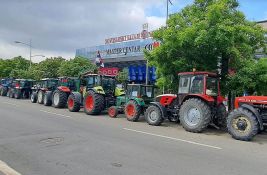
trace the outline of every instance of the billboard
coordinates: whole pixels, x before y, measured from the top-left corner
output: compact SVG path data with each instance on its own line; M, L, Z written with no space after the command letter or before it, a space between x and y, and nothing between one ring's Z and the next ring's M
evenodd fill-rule
M102 58L104 59L119 58L135 56L143 56L143 53L144 49L148 50L152 50L156 47L159 46L159 42L155 41L150 38L145 39L135 40L123 42L103 45L84 48L78 49L76 51L76 56L80 56L93 60L96 58L98 50L100 53Z

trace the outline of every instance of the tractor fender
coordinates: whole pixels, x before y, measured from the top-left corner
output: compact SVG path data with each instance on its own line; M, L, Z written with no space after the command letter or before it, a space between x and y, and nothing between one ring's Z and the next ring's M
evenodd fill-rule
M56 88L59 90L67 93L71 92L71 91L68 87L64 86L60 86Z
M258 122L259 122L260 130L264 130L264 128L262 118L259 113L255 108L250 105L246 104L242 104L240 107L248 110L253 113L256 117Z
M132 97L131 99L130 97L128 101L132 100L138 102L136 103L140 106L144 106L145 105L144 100L140 98L136 98Z
M160 104L162 103L158 102L150 102L151 105L157 106L160 110L164 119L168 118L167 117L167 111L165 107Z

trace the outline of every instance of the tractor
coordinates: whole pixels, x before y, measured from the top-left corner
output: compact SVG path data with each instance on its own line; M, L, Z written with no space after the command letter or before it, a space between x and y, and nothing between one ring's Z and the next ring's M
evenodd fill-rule
M211 124L215 126L222 127L226 127L226 109L224 105L225 100L220 93L219 78L216 73L204 72L198 72L194 71L192 72L184 72L178 74L179 78L179 87L178 94L166 94L160 95L156 97L155 102L151 102L150 105L145 112L145 118L148 124L157 126L161 124L165 119L172 118L177 118L180 122L184 129L190 132L202 132L207 126Z
M62 108L66 107L67 103L68 97L72 91L76 92L79 91L80 85L80 81L78 78L72 77L59 77L58 80L58 87L53 89L50 91L46 91L44 95L44 105L47 106L53 106L56 108Z
M238 97L234 99L234 105L235 109L231 112L229 114L227 118L227 127L228 131L232 136L234 138L238 140L247 141L251 140L257 133L261 132L266 129L265 128L267 123L267 96L246 96L242 97Z
M8 91L9 93L9 89L12 83L13 79L12 79L6 78L8 79L1 79L0 86L0 95L3 96L7 96L8 95L9 97Z
M104 110L111 106L115 105L117 95L118 96L125 95L124 91L116 86L116 80L114 76L100 75L98 74L86 73L80 76L80 92L73 92L69 95L68 100L68 107L69 111L74 112L76 112L80 110L81 106L85 107L84 108L84 112L89 115L95 115L99 114Z
M153 85L133 84L128 84L126 87L126 95L117 97L116 100L116 106L111 106L108 110L108 114L111 118L115 118L119 113L124 113L128 121L138 121L140 115L144 114L145 109L147 108L148 104L154 100L154 87Z
M30 96L32 92L32 88L35 82L34 80L28 79L14 79L9 89L9 97L18 99L22 98L26 99L30 98Z
M58 79L54 78L45 78L40 81L37 82L32 88L31 101L32 103L36 103L43 104L44 102L44 98L46 91L51 91L55 90L58 86Z

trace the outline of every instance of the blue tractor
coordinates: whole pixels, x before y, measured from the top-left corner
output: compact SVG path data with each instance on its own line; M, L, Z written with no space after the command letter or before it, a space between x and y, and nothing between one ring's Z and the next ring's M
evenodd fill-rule
M0 95L3 96L7 96L9 89L10 88L13 81L13 79L7 78L5 79L1 79L0 84Z

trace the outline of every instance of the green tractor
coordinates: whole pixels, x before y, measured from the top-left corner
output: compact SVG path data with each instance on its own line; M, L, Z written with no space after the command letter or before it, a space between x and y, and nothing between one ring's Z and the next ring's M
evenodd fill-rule
M21 98L28 99L30 98L30 94L32 93L32 88L35 82L34 80L28 79L14 79L9 89L9 97L19 99Z
M75 92L79 91L80 85L80 81L78 78L72 77L59 77L57 87L53 89L50 91L46 91L44 95L44 105L47 106L51 106L51 105L56 108L62 108L66 107L68 96L72 93L70 92Z
M31 101L32 103L36 103L43 104L44 102L45 93L48 91L52 91L56 89L58 86L58 79L54 78L45 78L41 80L36 82L36 86L35 84L32 88Z
M115 118L119 113L124 113L128 121L138 121L139 117L144 114L145 109L147 108L148 104L154 100L154 92L155 88L153 85L133 84L128 84L126 87L126 95L117 97L116 102L116 106L111 106L108 110L108 114L111 118Z
M125 95L125 93L123 89L116 87L116 80L114 76L110 76L88 73L81 75L80 80L80 92L73 92L69 95L68 100L68 107L69 111L74 112L78 112L83 105L84 109L84 112L89 115L95 115L99 114L104 110L111 106L115 105L116 101L116 97L120 96Z

